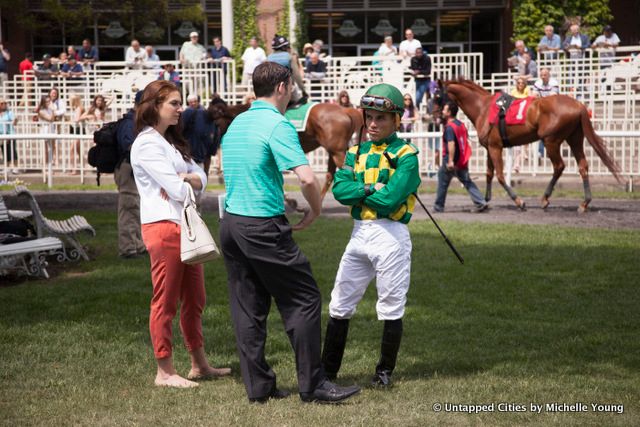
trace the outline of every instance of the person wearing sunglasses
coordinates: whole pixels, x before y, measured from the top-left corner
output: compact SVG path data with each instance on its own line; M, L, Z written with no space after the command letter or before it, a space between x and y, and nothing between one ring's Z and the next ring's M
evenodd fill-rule
M414 194L420 184L419 166L416 147L397 136L403 112L403 96L397 88L388 84L378 84L370 88L360 100L369 140L349 149L343 167L335 174L333 192L335 199L344 205L349 206L354 225L350 240L342 257L331 296L328 321L322 358L325 371L330 379L336 377L341 365L350 321L370 282L376 278L377 300L376 308L378 320L384 321L380 356L372 381L372 385L386 387L391 386L391 375L395 367L403 331L403 318L410 278L411 253L412 245L407 225L411 218L415 202Z

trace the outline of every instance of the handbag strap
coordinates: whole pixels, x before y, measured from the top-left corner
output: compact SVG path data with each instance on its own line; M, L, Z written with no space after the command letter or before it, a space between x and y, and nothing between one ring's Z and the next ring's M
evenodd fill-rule
M196 208L196 200L194 191L191 185L187 183L187 189L188 187L187 195L185 198L184 202L184 206L185 208L190 205L192 205Z

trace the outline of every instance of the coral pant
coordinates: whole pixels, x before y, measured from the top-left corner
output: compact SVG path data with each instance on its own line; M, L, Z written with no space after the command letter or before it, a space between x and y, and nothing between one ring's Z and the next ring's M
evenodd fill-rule
M172 353L172 321L176 314L178 301L181 301L180 320L180 325L186 348L190 351L203 347L203 342L201 316L206 302L203 265L188 265L181 262L180 257L180 225L170 221L160 221L142 225L142 238L150 256L153 291L149 323L150 333L156 359L170 357Z

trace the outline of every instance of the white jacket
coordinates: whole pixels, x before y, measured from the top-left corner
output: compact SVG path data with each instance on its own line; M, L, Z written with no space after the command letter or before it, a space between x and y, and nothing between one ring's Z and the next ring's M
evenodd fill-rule
M139 134L132 145L131 152L131 163L137 188L140 195L140 215L142 224L152 223L163 220L167 220L180 224L183 202L188 193L188 184L179 177L178 173L196 173L200 176L203 191L206 185L207 179L204 171L191 160L187 162L183 159L179 151L172 146L169 142L152 127L146 127ZM161 195L161 188L169 195L169 200L164 200Z

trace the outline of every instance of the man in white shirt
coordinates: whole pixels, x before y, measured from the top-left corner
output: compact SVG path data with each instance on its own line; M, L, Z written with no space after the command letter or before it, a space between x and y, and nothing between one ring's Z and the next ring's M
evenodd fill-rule
M181 64L186 65L191 65L196 62L201 61L205 58L206 54L206 49L202 45L198 43L199 37L197 32L194 31L190 33L190 41L184 42L179 53L179 57Z
M609 67L614 60L615 50L620 45L620 40L616 33L614 33L610 25L606 25L603 30L603 34L597 37L591 47L597 49L601 62L601 68Z
M258 46L258 42L256 37L252 37L249 42L250 46L251 47L247 47L242 56L242 58L244 65L242 79L242 85L247 85L252 76L254 69L260 64L266 60L266 53L262 48Z
M125 59L126 64L129 68L134 69L142 69L144 65L148 58L146 50L142 49L138 40L135 39L131 41L131 46L127 49Z
M410 28L405 31L405 35L406 39L400 43L399 50L400 55L404 58L410 58L414 56L417 48L422 48L421 42L414 38L413 32Z
M536 96L541 97L545 97L557 95L559 94L559 85L556 79L551 78L550 74L550 70L547 68L542 68L539 74L540 78L536 80L533 86L533 92ZM542 140L540 140L538 146L538 156L541 160L544 156L544 144Z

